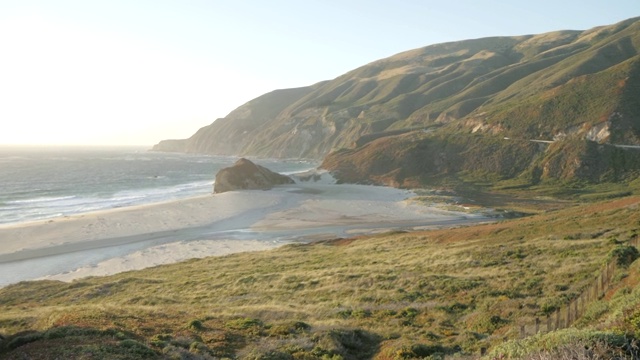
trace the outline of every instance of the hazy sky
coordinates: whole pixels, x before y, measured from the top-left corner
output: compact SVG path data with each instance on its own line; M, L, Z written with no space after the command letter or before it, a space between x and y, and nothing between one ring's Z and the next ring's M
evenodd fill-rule
M151 145L166 138L184 138L251 99L274 89L303 86L334 78L361 65L403 51L436 43L489 36L531 34L563 29L583 29L614 23L640 14L640 0L510 0L393 1L389 0L274 0L268 1L166 0L0 0L0 144L94 144Z

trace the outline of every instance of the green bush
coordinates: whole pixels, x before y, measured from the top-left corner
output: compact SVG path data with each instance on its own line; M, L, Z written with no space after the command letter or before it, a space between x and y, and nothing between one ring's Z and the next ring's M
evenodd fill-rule
M579 330L574 328L570 328L549 333L541 334L520 340L511 340L495 347L489 353L489 358L512 359L519 359L531 357L536 354L545 353L551 353L560 349L571 347L592 347L598 345L604 348L617 349L621 349L628 345L628 339L623 335L615 333L595 330Z
M627 245L619 245L610 252L610 258L615 259L616 263L619 267L628 267L632 263L639 257L640 257L640 253L636 247Z
M420 312L416 309L411 307L409 307L404 309L400 312L400 316L404 318L411 319L415 318L419 313Z
M205 329L203 323L199 320L193 320L189 322L188 327L188 328L198 331Z
M76 327L77 326L63 326L59 327L55 327L48 330L44 335L44 339L53 339L69 337L74 336L92 336L103 335L102 331L96 329Z
M298 322L283 323L274 325L269 328L269 334L273 336L286 336L295 335L310 330L311 326L303 322L297 321Z
M411 346L411 351L418 357L423 358L429 356L438 355L442 354L443 356L445 352L445 348L438 344L434 345L419 344Z
M241 318L237 319L231 320L226 323L226 327L233 329L240 330L247 329L253 327L261 327L264 325L263 324L260 320L256 319L248 318Z
M22 346L42 339L42 334L38 332L33 332L35 333L30 333L19 336L16 337L10 340L8 344L8 349L12 350Z
M157 354L153 350L149 348L145 345L135 340L131 339L125 339L127 340L122 340L119 344L120 347L126 349L128 354L133 354L138 355L141 357L153 357Z

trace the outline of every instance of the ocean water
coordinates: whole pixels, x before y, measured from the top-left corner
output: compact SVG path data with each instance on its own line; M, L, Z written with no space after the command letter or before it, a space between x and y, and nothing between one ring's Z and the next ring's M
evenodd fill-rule
M232 157L151 152L141 147L32 147L0 146L0 224L7 224L46 219L99 210L172 200L211 193L215 175L221 168L232 165L238 158ZM317 163L301 160L281 160L253 159L256 163L278 172L289 174L316 168Z

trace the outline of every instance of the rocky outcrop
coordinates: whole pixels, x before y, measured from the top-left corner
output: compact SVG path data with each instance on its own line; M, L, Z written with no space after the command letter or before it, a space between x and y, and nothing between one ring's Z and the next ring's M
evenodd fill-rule
M222 169L216 174L214 188L214 193L221 193L236 190L259 189L265 190L271 188L276 185L291 184L295 182L290 177L276 173L264 167L255 164L249 160L242 158L232 166Z

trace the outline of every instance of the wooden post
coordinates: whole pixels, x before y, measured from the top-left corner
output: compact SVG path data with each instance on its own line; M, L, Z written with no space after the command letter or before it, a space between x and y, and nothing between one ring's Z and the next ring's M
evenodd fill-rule
M578 318L578 298L576 298L573 303L574 305L574 310L573 321L575 322Z
M546 319L546 324L547 332L551 332L551 318L550 314L547 314Z
M566 324L565 328L568 328L571 324L571 308L570 304L568 304L567 309L566 320Z
M611 268L610 275L611 277L610 281L613 281L615 273L617 266L616 262L614 261L612 261L611 264Z
M521 338L525 338L526 335L525 330L525 325L521 325L520 330L520 336Z
M539 332L540 324L540 320L537 316L535 319L535 333L533 334L538 334Z
M556 317L555 330L561 329L560 328L560 309L557 309L556 312Z

